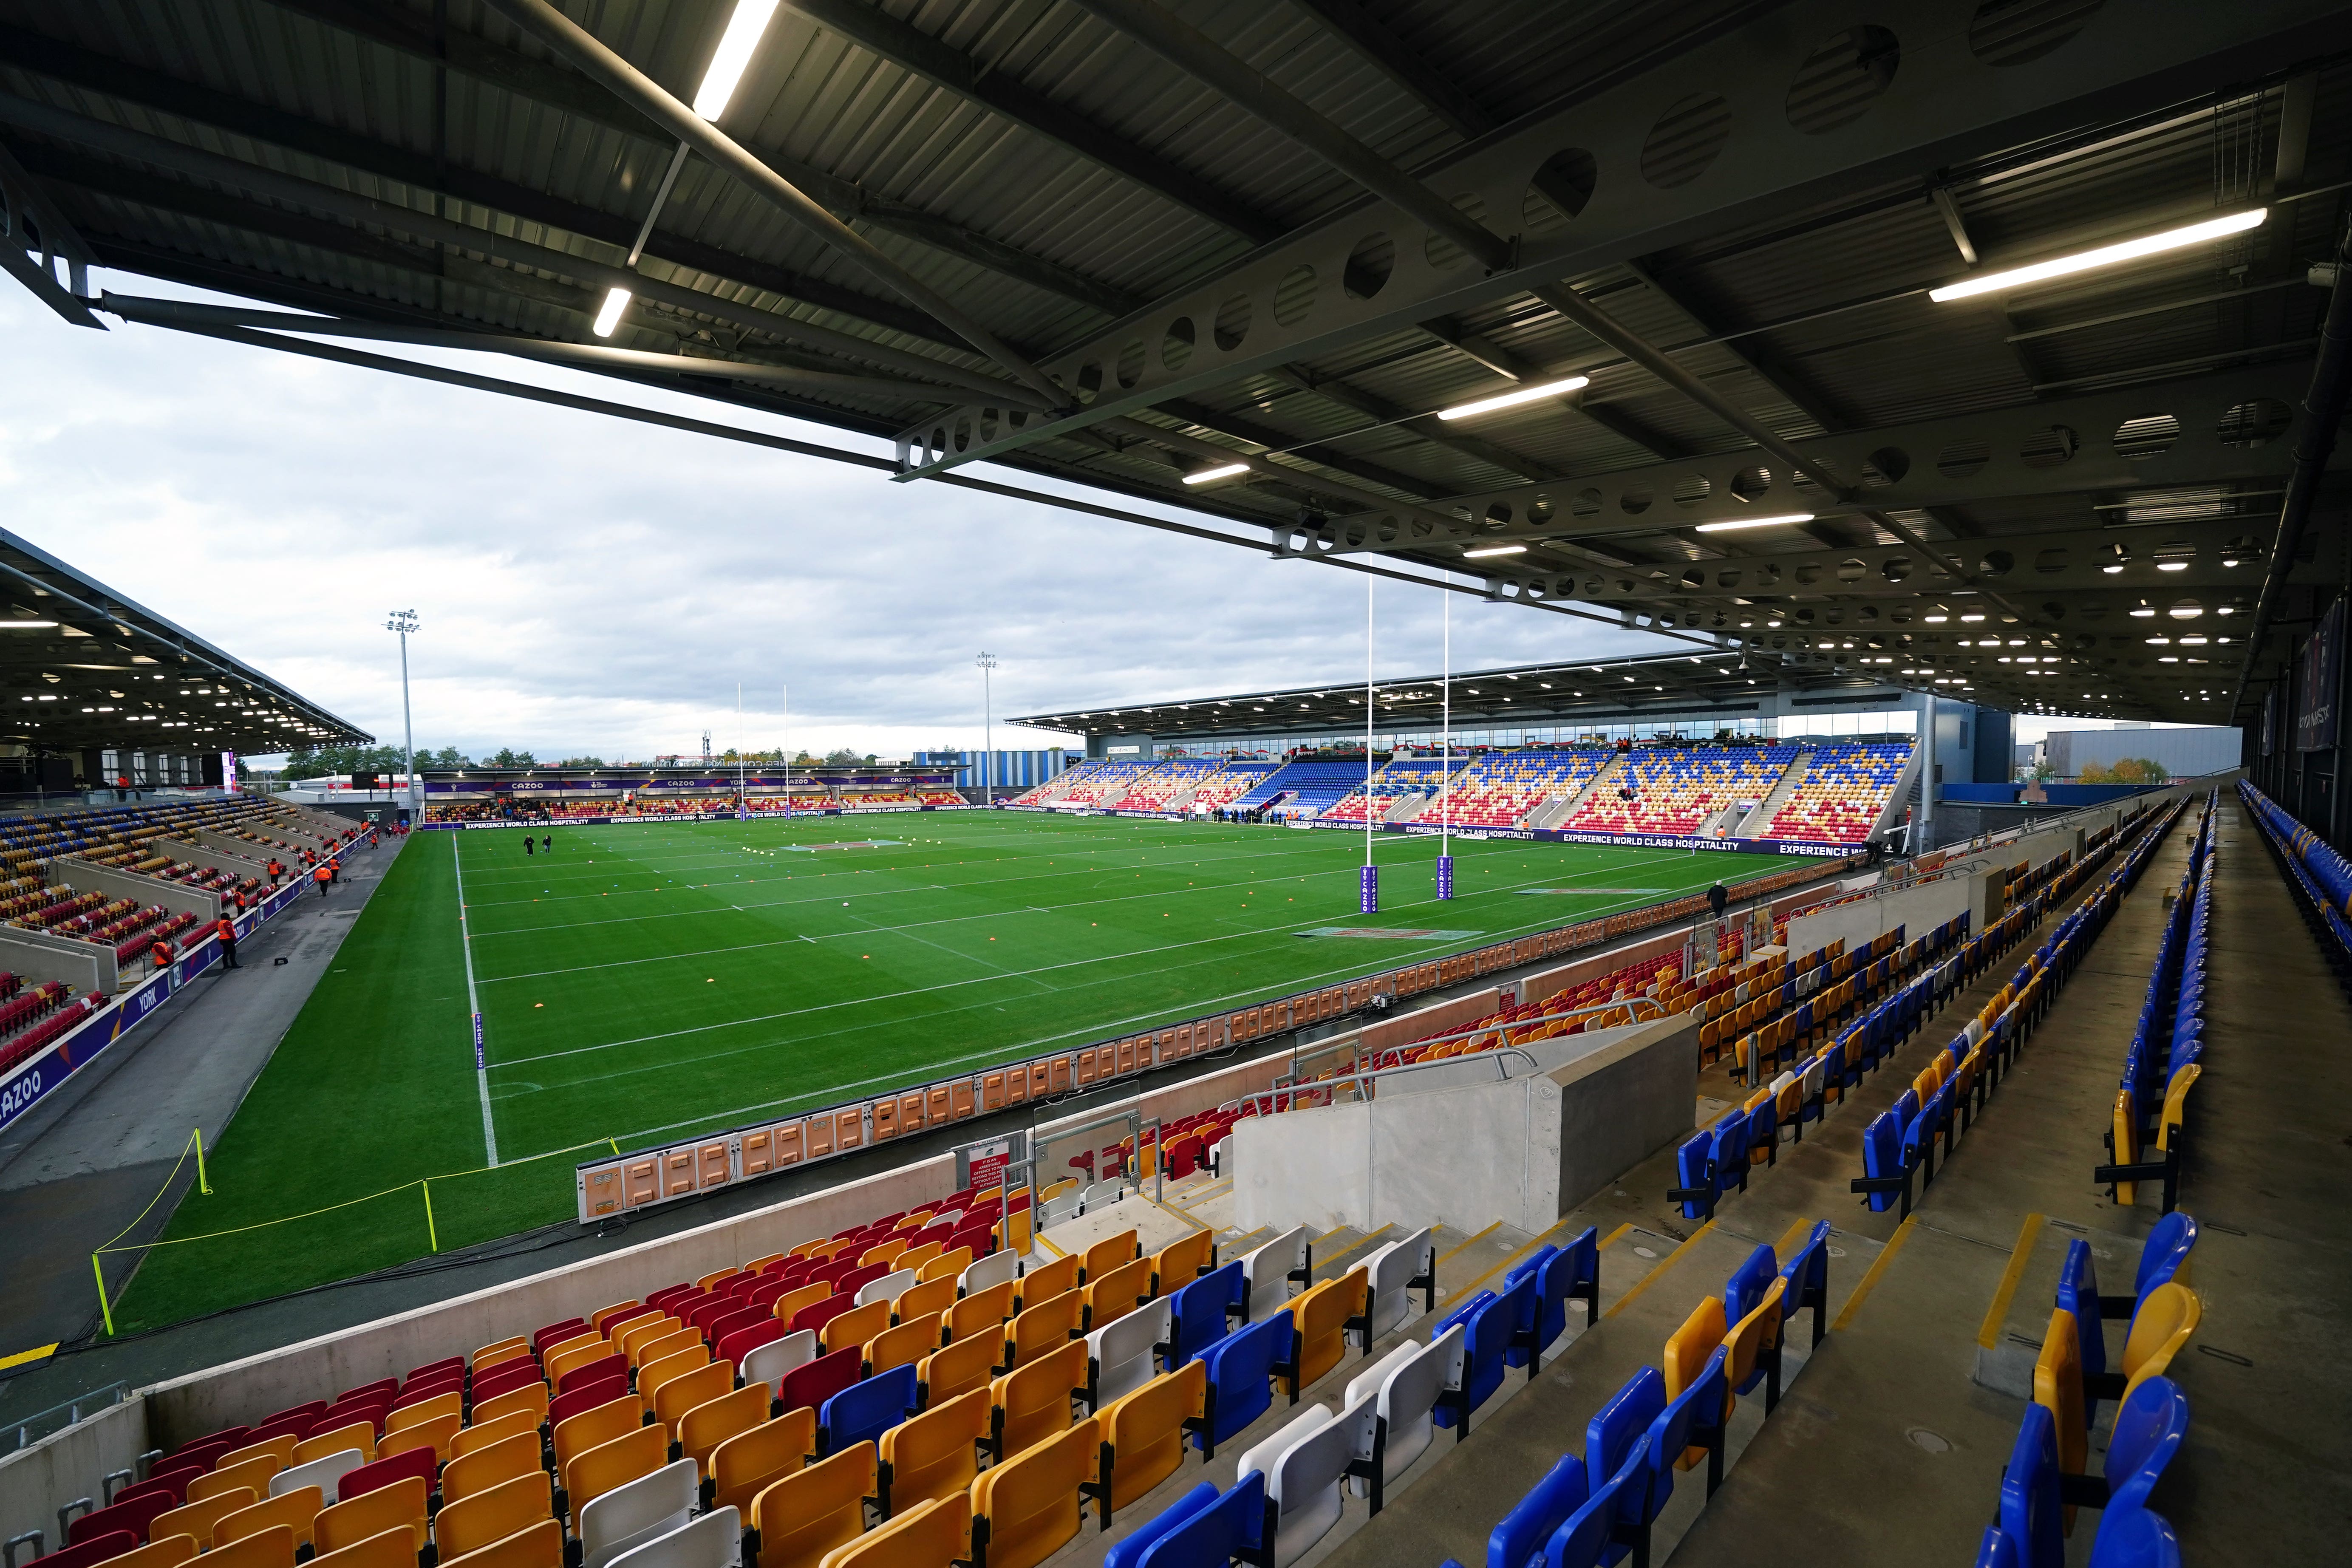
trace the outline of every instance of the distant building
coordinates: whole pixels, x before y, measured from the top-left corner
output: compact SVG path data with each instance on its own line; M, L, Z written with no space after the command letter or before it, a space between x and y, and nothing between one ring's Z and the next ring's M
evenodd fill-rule
M2111 768L2120 759L2136 758L2158 763L2175 779L2227 772L2242 763L2242 731L2237 728L2211 726L2126 729L2120 726L2112 730L2049 731L2042 745L2054 776L2063 780L2078 779L2085 767Z

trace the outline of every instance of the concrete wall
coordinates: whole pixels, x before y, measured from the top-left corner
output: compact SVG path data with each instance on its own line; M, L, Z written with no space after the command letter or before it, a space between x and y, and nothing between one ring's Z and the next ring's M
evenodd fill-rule
M204 921L218 920L221 901L217 894L135 872L104 866L79 857L64 856L48 860L46 867L49 881L67 883L82 891L100 891L113 898L131 898L142 906L158 905L172 913L193 913Z
M76 994L99 994L111 996L119 983L119 969L111 950L72 939L12 927L0 930L0 968L36 983L56 980L64 982Z
M159 1445L150 1441L146 1408L135 1396L16 1451L0 1457L0 1540L11 1540L35 1529L43 1532L45 1552L54 1552L63 1546L56 1510L84 1497L103 1503L103 1478L110 1473L135 1468L138 1455ZM19 1550L20 1561L30 1555L30 1546Z
M1980 873L1949 878L1906 889L1867 898L1793 918L1789 924L1789 947L1794 954L1811 952L1842 937L1851 949L1898 925L1906 926L1907 937L1916 938L1965 910L1976 917L1971 931L1980 931L1987 877Z
M1497 1219L1531 1234L1547 1228L1577 1204L1659 1148L1688 1134L1696 1115L1696 1025L1686 1016L1541 1043L1538 1053L1566 1059L1548 1069L1497 1082L1492 1059L1474 1057L1384 1081L1376 1100L1304 1110L1236 1123L1226 1148L1235 1183L1235 1222L1241 1228L1446 1224L1475 1232Z

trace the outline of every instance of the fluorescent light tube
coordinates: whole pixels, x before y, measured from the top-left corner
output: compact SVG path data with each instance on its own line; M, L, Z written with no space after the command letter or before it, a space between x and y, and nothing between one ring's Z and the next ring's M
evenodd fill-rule
M1929 298L1936 302L1949 302L2160 254L2249 230L2265 222L2267 209L2258 207L2027 266L1973 277L1930 290Z
M1519 388L1508 393L1442 410L1437 416L1441 420L1452 421L1560 395L1580 389L1589 384L1590 377L1578 375L1554 382Z
M599 310L592 329L595 336L608 339L616 329L623 312L633 298L631 291L616 287L609 289Z
M1187 474L1182 477L1182 482L1187 485L1197 485L1249 472L1249 465L1242 462L1234 462Z
M1473 559L1508 555L1525 552L1527 546L1519 543L1507 543L1464 550L1465 558Z
M715 122L726 110L776 8L777 0L739 0L693 102L693 110L704 120Z
M1696 531L1705 532L1726 531L1776 525L1799 524L1814 521L1814 513L1793 513L1714 522L1697 525Z

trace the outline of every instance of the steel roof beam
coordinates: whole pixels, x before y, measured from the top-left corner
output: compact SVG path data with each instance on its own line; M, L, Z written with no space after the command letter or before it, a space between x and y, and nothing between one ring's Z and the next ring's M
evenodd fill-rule
M1835 500L1817 488L1791 481L1784 463L1759 463L1755 448L1709 454L1565 480L1460 495L1448 506L1468 511L1434 536L1408 535L1350 548L1417 549L1443 542L1570 540L1584 533L1627 535L1791 512L1909 511L2019 498L2151 491L2284 477L2292 466L2292 437L2309 367L2288 363L2249 366L2166 383L1834 436L1795 444L1800 456L1836 472L1871 473L1860 505ZM2168 415L2179 423L2168 445L2160 434L2120 451L2115 438L2126 421ZM1678 486L1698 492L1695 500L1676 500ZM1769 469L1769 483L1755 483L1758 469Z
M629 271L619 266L515 239L498 233L274 171L0 92L0 122L318 213L323 213L589 283L600 289L624 287L644 299L726 320L758 330L1032 407L1044 401L993 378L838 331Z
M1903 68L1860 118L1826 134L1807 134L1787 120L1786 93L1817 44L1852 24L1833 0L1798 0L1561 109L1530 115L1412 174L1412 184L1473 199L1504 226L1516 227L1528 192L1548 164L1572 149L1591 156L1591 197L1569 221L1517 233L1515 251L1497 266L1453 265L1425 244L1433 231L1453 240L1465 219L1435 214L1412 191L1328 217L1193 284L1050 360L1045 368L1069 385L1100 388L1087 406L930 457L930 425L902 433L901 460L910 476L976 461L1173 396L1194 395L1265 370L1470 310L1787 212L1811 209L1864 185L1919 177L1996 148L2010 147L2308 58L2352 42L2352 15L2327 0L2276 0L2261 7L2166 5L2159 0L2109 0L2071 37L2031 62L1999 67L1975 55L1969 41L1975 0L1921 0L1905 14ZM1721 96L1719 133L1689 132L1697 153L1679 163L1664 162L1685 127L1660 125L1665 110L1699 89ZM1277 321L1271 308L1278 287L1309 270L1316 290L1303 312ZM1252 306L1249 329L1218 344L1207 328L1234 300ZM1384 275L1369 266L1369 238L1384 237L1392 258ZM1139 0L1089 0L1123 15ZM1192 329L1188 353L1160 353Z
M488 0L491 4L699 152L869 276L954 331L966 343L1013 374L1054 405L1065 400L1052 382L976 319L902 267L766 163L729 137L546 0Z
M1451 82L1422 56L1370 15L1357 0L1294 0L1298 6L1317 18L1327 29L1463 139L1470 141L1493 130L1498 121L1470 95Z
M784 0L789 10L906 70L1055 143L1171 203L1258 245L1278 237L1285 226L1204 179L1136 145L1019 81L911 25L857 0Z
M268 0L272 5L530 100L667 148L675 138L593 79L455 28L445 34L446 59L437 52L435 30L420 17L394 6L363 5L350 0ZM1116 317L1142 303L1125 291L915 207L877 198L854 182L761 149L757 154L833 211L975 263L995 273Z

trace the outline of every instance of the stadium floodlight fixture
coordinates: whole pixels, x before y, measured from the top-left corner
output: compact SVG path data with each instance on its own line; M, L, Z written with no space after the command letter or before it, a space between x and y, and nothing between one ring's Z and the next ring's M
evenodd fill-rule
M0 628L12 629L33 629L54 628L59 624L53 620L22 619L0 620Z
M1789 513L1756 518L1724 521L1697 525L1696 531L1703 533L1726 531L1780 525L1800 524L1814 521L1814 513Z
M2018 268L1971 277L1929 290L1929 298L1936 302L1949 302L2116 265L2193 246L2250 230L2265 222L2267 207L2259 207L2219 216Z
M777 7L777 0L739 0L694 99L691 108L704 121L715 122L724 113Z
M1234 462L1183 475L1182 482L1188 486L1202 484L1249 472L1249 464L1242 462Z
M1444 421L1454 421L1571 393L1590 384L1590 377L1575 375L1560 380L1517 388L1510 392L1457 405L1439 411L1437 417Z
M596 337L610 338L618 326L622 313L633 300L632 291L614 286L608 290L591 328Z
M1475 559L1496 557L1524 553L1528 547L1520 543L1506 543L1465 549L1464 554L1465 559Z

